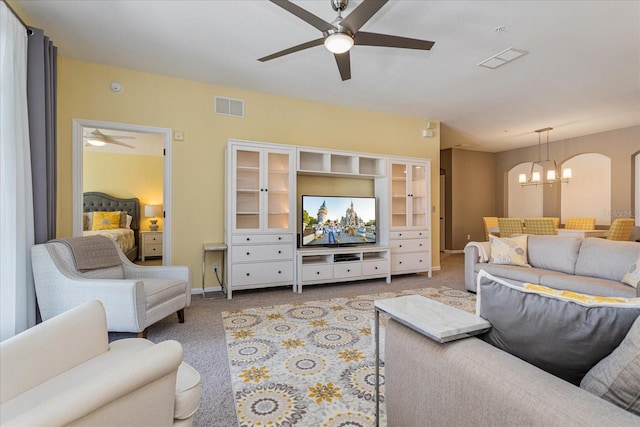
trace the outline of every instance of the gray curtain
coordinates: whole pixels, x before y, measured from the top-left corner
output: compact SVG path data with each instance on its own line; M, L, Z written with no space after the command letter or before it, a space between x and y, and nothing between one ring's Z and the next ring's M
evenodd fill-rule
M43 243L56 237L56 170L56 134L57 66L57 48L42 30L30 27L31 32L28 39L27 87L29 128L32 173L35 243Z

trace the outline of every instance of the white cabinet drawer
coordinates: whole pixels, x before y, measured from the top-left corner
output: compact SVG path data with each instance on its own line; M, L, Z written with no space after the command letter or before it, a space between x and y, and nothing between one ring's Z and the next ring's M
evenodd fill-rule
M407 252L424 251L428 250L428 239L409 239L405 240L391 240L388 245L392 248L392 252L397 253Z
M347 278L357 276L362 276L362 264L360 263L342 262L334 264L334 278L336 279L343 278Z
M263 235L258 234L253 234L249 235L232 235L232 242L234 245L241 244L253 244L276 243L292 243L294 240L294 235L292 234Z
M392 255L391 260L391 268L393 273L397 272L410 270L425 271L429 268L429 262L430 252L424 252L422 253L412 253Z
M379 275L385 275L389 273L389 265L387 261L368 261L362 263L362 276Z
M293 282L293 265L291 261L285 262L276 262L249 264L232 264L233 286L240 286L258 284L263 284L281 282Z
M316 264L314 265L307 265L302 267L302 281L328 280L333 278L333 264Z
M412 230L410 231L389 231L389 239L393 240L394 239L415 239L426 238L430 236L428 230Z
M232 246L232 262L250 262L274 260L289 260L293 259L293 248L291 244L275 245L259 245L253 246L249 245L245 246Z
M147 256L162 256L163 254L163 247L162 243L158 243L160 244L145 244L144 247L144 255Z

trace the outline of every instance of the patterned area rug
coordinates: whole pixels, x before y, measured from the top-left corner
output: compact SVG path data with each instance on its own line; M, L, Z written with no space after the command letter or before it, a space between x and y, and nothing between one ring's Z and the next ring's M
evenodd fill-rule
M301 303L222 312L239 427L266 426L350 426L375 426L375 341L373 335L374 323L374 300L412 294L418 294L473 313L475 309L475 295L441 286L429 288ZM381 372L380 426L386 426L384 399L384 371L382 367Z

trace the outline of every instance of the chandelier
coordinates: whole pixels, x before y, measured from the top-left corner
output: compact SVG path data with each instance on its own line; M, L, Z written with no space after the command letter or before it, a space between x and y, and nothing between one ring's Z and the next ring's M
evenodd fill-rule
M543 184L547 184L551 185L555 183L568 183L572 176L572 172L570 168L563 168L561 175L556 162L557 161L549 159L549 131L554 128L549 127L536 130L535 131L538 135L538 150L539 152L538 161L533 162L531 166L530 174L519 174L519 182L522 187L526 186ZM541 133L546 132L546 160L542 160L541 155ZM545 173L546 178L543 182L541 172L534 169L538 165Z

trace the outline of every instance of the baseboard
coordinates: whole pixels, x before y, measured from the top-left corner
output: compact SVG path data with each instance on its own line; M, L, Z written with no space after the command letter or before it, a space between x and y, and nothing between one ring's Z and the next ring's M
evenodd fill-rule
M444 253L453 254L463 254L464 252L464 250L452 250L446 249L445 248Z
M204 292L208 293L211 292L221 292L223 287L219 286L215 286L213 287L208 287L204 288ZM201 288L192 288L191 290L191 294L194 295L198 295L203 293L203 289Z

